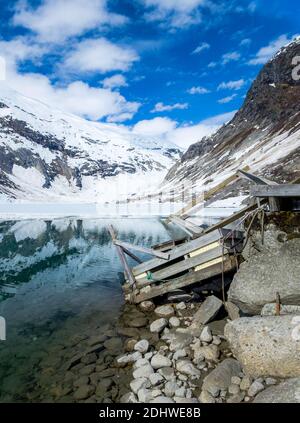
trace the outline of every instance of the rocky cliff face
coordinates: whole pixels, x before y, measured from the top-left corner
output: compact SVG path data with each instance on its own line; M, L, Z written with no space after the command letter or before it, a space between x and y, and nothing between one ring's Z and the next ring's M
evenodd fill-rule
M300 55L300 37L291 44L281 49L271 61L266 64L257 77L248 93L242 108L238 111L232 120L213 135L205 138L190 147L177 165L173 166L167 175L166 181L175 183L188 179L199 185L206 184L216 179L221 180L239 168L249 165L251 170L259 174L281 180L291 180L300 175L300 81L293 78L292 74L295 67L292 63L293 58Z
M61 200L92 201L98 196L104 199L110 179L122 181L122 176L130 178L131 193L135 191L135 181L148 175L160 180L179 156L180 150L172 144L162 144L152 138L140 138L124 127L87 121L78 117L55 110L40 102L23 96L1 84L0 89L0 198L35 200Z

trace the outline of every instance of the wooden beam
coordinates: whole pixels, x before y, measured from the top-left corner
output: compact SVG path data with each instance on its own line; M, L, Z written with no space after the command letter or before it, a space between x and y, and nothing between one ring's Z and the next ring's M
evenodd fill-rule
M238 170L238 175L239 175L243 178L249 180L254 183L259 185L277 185L277 183L273 181L267 179L253 174L245 171L241 169L242 170Z
M200 235L203 231L203 229L196 225L191 222L184 220L177 216L173 216L171 219L173 222L184 227L188 230L193 234L196 235Z
M226 273L236 268L235 260L233 258L229 258L224 260L223 267L222 263L215 265L197 272L192 272L179 278L173 279L172 281L166 282L157 286L152 286L148 292L140 292L136 295L132 294L132 298L133 302L137 303L157 297L166 294L175 290L181 288L191 285L198 282L204 281L210 278L221 274L223 269L225 274Z
M133 253L127 249L123 247L123 249L124 253L128 255L130 257L135 261L140 264L143 262L142 260Z
M116 239L114 241L115 245L116 245L120 247L125 248L129 250L131 249L147 254L160 258L164 260L168 260L169 258L169 254L156 250L140 246L121 241L120 241Z
M116 250L119 257L120 261L124 268L125 277L129 282L134 289L136 285L136 281L129 265L125 256L124 252L120 246L116 245ZM116 234L112 225L107 226L114 244L116 239Z
M194 240L189 241L174 247L169 253L169 261L175 260L191 252L214 242L220 239L220 234L218 230L213 232L205 235L198 238ZM165 264L166 263L164 260L155 258L133 268L132 270L134 275L139 275L145 272L152 270Z
M281 185L267 185L269 186L263 185L259 185L251 187L251 191L250 192L252 196L261 198L270 197L300 197L300 184L283 184Z
M231 183L240 177L235 173L236 174L232 175L221 182L207 191L202 193L197 197L192 199L186 206L174 214L174 216L178 216L185 217L188 211L189 211L195 207L195 206L208 200L214 195ZM247 171L250 170L250 166L245 166L243 170Z
M151 271L153 282L167 279L178 274L194 268L200 265L211 261L222 256L222 247L219 243L219 245L200 254L189 258L184 259L176 263L168 265L162 269L155 271ZM148 277L146 276L142 278L137 278L137 285L142 286L152 281L146 278Z

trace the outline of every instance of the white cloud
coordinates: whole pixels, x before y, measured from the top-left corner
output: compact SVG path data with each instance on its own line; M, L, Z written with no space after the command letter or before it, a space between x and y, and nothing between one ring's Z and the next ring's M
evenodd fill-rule
M211 92L207 89L203 87L197 86L195 86L191 88L187 91L188 93L193 95L198 94L204 94L209 93Z
M124 87L128 86L126 79L122 74L115 74L115 75L105 78L102 82L102 84L104 88L108 88L110 89L120 87Z
M146 19L153 21L159 21L168 26L175 28L181 28L200 23L202 18L199 9L198 11L199 6L205 5L208 2L205 0L140 0L149 10L145 15Z
M240 59L241 56L240 53L236 52L231 52L227 53L222 56L222 63L225 64L226 64L232 61L236 61Z
M288 38L286 34L283 34L276 39L272 41L266 46L261 48L257 53L255 57L248 62L251 65L258 65L267 63L275 54L280 48L292 42L296 35L295 35L290 38Z
M44 0L38 7L34 8L26 1L20 1L17 5L13 19L13 23L26 28L36 33L41 41L57 42L61 42L69 37L80 35L89 30L98 28L104 25L110 26L123 24L126 20L126 17L111 13L107 9L107 0Z
M232 94L232 95L218 100L218 103L221 104L226 104L232 101L237 95L238 94Z
M130 119L140 107L140 103L127 101L119 92L108 89L92 87L81 81L76 81L71 83L64 87L53 84L47 76L37 73L19 73L15 63L8 62L5 82L12 88L26 96L31 97L65 111L93 120L97 120L105 118L114 119L120 121Z
M143 120L138 122L133 128L133 132L140 135L153 136L162 136L172 131L176 128L177 122L165 117L158 117L148 120Z
M215 132L220 126L232 119L236 111L219 115L218 115L202 121L195 125L191 125L179 126L177 122L168 118L157 117L157 118L150 120L139 121L132 129L133 132L143 136L154 136L158 138L162 141L166 141L174 143L183 148L186 149L192 144L201 140L204 136L208 136Z
M13 39L9 41L1 40L0 43L0 55L5 58L6 61L13 65L17 62L22 62L26 60L29 60L33 62L43 56L46 51L46 47L40 45L27 37L20 36Z
M219 85L217 89L220 90L224 89L237 90L241 89L245 84L246 83L244 79L240 79L240 80L233 81L223 82Z
M247 46L245 47L249 46L252 42L253 41L249 38L246 38L242 40L241 39L240 46Z
M211 62L208 64L208 68L215 68L217 66L217 62L213 62L215 61Z
M156 104L151 112L151 113L162 112L171 111L177 109L181 110L189 108L188 107L188 103L178 103L171 105L165 105L161 102L160 102Z
M63 69L78 72L99 72L104 73L110 71L117 70L126 71L132 66L133 62L137 61L139 58L137 54L132 48L115 44L104 38L100 38L96 39L88 39L81 42L68 54L63 65Z
M199 54L203 51L209 49L210 49L210 44L206 43L208 42L204 42L202 43L194 50L193 50L192 54Z

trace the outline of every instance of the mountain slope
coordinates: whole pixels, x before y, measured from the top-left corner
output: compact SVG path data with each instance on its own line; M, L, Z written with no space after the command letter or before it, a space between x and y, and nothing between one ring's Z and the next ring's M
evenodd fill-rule
M103 202L128 192L134 193L142 183L157 181L161 180L174 161L179 157L180 150L174 145L161 143L150 137L139 137L125 127L89 121L54 109L36 100L25 97L2 84L0 88L0 199L6 198L33 201L96 201Z
M172 167L166 177L165 186L170 186L189 181L196 191L200 192L220 182L238 169L248 165L252 171L264 176L280 181L286 180L290 181L300 176L300 81L293 78L292 74L294 67L291 62L295 56L300 56L300 37L290 44L279 51L272 60L265 65L252 85L242 107L230 122L221 128L213 135L205 138L190 147L182 157L180 162ZM239 182L230 186L228 190L228 197L236 190L240 193L247 190L247 183Z

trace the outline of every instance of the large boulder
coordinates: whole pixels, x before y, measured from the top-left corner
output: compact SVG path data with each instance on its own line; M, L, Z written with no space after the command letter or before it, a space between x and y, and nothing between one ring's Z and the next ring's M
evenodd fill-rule
M206 298L206 299L201 305L199 309L195 314L193 318L192 324L197 324L197 325L201 324L205 325L206 324L215 318L221 308L223 304L221 300L214 296L210 296Z
M280 383L279 385L268 388L262 392L257 395L253 403L300 403L300 378L292 378L294 379L289 379Z
M254 377L267 376L280 377L284 378L300 376L300 352L299 319L295 316L286 316L241 318L226 324L224 333L230 345L232 352L242 365L247 374Z
M300 305L300 285L299 281L300 267L300 238L291 239L283 242L276 241L269 236L270 248L265 248L259 253L251 255L241 266L234 278L228 293L228 299L239 307L244 313L254 315L260 314L262 309L265 304L274 302L276 298L276 293L280 294L281 303L288 305ZM280 238L280 232L277 236Z

